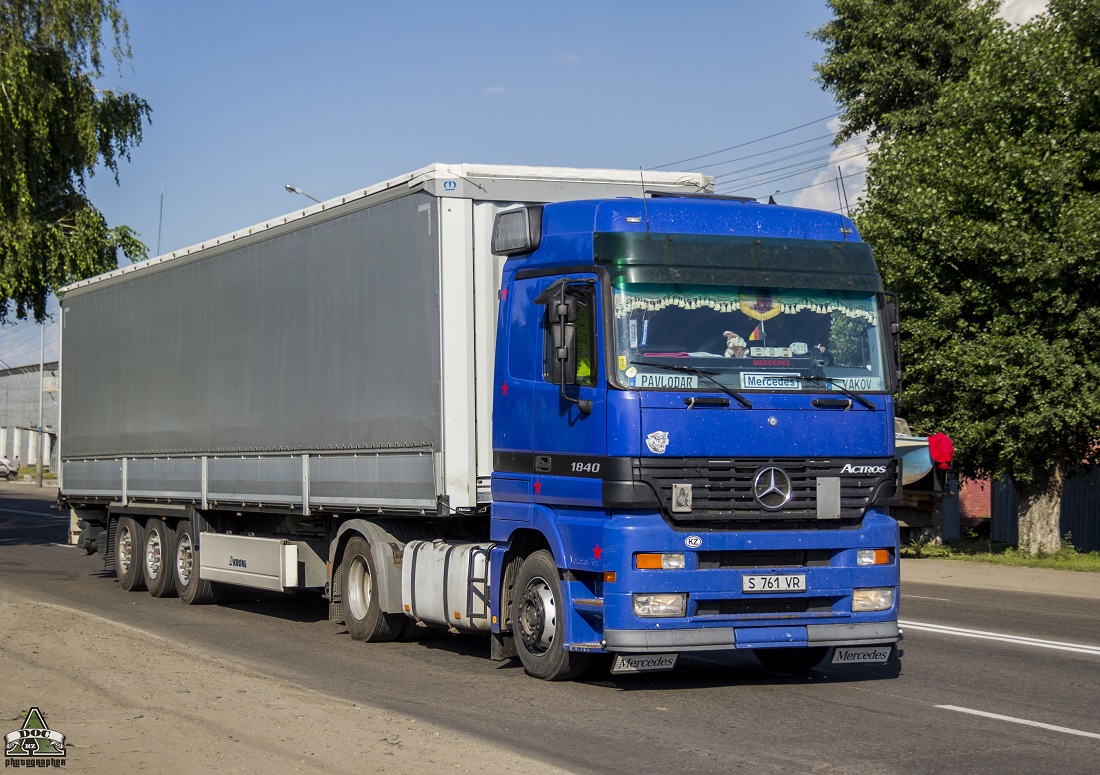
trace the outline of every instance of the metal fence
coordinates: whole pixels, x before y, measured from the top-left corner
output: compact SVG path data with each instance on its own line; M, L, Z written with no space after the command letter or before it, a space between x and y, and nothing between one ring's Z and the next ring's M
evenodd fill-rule
M1082 468L1067 479L1063 488L1059 531L1062 536L1070 535L1071 544L1080 551L1100 551L1100 467ZM1018 546L1017 495L1014 485L1009 478L993 481L991 512L991 536L993 541Z

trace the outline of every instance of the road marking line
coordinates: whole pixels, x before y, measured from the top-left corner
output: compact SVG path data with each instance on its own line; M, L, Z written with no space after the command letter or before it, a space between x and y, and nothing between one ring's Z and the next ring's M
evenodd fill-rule
M1023 719L951 705L938 705L934 707L998 720L1005 721L1089 738L1100 739L1100 734Z
M0 508L0 512L22 515L56 518L61 517L67 517L67 515L56 513L52 513L34 512L30 511L6 508Z
M1052 641L1000 633L980 631L934 624L908 621L899 621L899 625L906 628L931 632L942 634L999 641L1008 643L1088 654L1100 656L1100 646Z
M935 597L931 597L916 595L902 595L903 598L921 599L928 600L947 602L955 602L951 599L948 599Z

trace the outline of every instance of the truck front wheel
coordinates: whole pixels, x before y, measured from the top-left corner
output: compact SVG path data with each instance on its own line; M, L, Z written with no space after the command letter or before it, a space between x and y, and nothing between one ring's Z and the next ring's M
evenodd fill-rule
M564 646L564 620L566 603L563 596L557 566L551 554L545 550L539 550L527 557L519 568L511 610L513 633L518 654L526 672L534 677L546 680L569 680L577 677L586 671L591 662L591 654L565 651Z
M378 601L377 572L369 544L360 536L354 536L347 544L341 564L341 591L344 620L350 635L357 640L369 642L393 641L402 633L407 617L399 613L395 614L383 612Z
M131 517L122 517L117 521L115 540L115 565L116 575L122 587L129 591L138 591L145 588L143 567L144 529Z
M794 674L807 672L820 664L828 651L827 647L808 647L806 648L788 648L754 649L753 653L765 668L778 672Z

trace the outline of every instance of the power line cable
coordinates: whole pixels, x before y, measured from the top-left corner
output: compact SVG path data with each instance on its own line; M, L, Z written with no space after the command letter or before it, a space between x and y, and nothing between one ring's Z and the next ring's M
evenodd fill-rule
M684 171L700 171L720 166L724 164L737 162L765 156L781 151L786 150L828 138L834 138L838 132L815 137L810 139L782 146L769 150L728 159L722 161L705 164L697 167L684 169ZM869 131L852 137L852 141L863 141L867 139ZM834 144L830 143L819 147L822 149L827 148Z
M750 145L780 136L836 117L840 115L839 113L834 113L785 130L711 152L688 158L648 168L651 170L658 170L716 155L732 150Z
M821 161L822 163L815 166L805 168L790 175L785 175L778 178L755 181L747 185L760 185L794 176L798 174L815 171L834 164L867 155L868 151L866 147L857 152L844 156L835 158L831 155L810 161ZM716 178L716 185L729 185L780 172L800 166L809 161L796 164L787 165L738 178L723 181L719 184Z
M834 183L835 178L825 180L803 186L775 192L770 194L773 196L779 196L804 190ZM846 180L850 180L859 176L867 174L867 170L861 170L846 174Z
M813 154L817 154L831 146L825 145L780 157L769 160L728 172L715 175L716 180L752 170L762 167L766 167L781 162ZM829 155L822 158L831 158L834 151L830 151ZM851 148L844 150L844 152L848 152ZM860 148L868 147L865 145Z
M698 171L728 163L731 163L761 156L814 142L831 137L835 137L835 134L826 134L795 143L782 146L768 151L764 151L724 160L723 161L713 162L696 167L686 169L683 171Z

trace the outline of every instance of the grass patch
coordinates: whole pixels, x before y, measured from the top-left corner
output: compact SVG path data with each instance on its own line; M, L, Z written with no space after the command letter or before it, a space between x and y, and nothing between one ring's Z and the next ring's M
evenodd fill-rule
M24 466L20 469L19 478L20 481L36 481L37 477L37 468ZM56 481L59 475L53 471L43 471L43 481Z
M939 545L912 540L901 547L901 557L913 559L928 558L980 562L1002 565L1043 568L1087 572L1100 572L1100 551L1081 552L1074 548L1069 536L1063 539L1063 548L1057 552L1040 554L1033 556L1009 545L996 543L971 533L965 539Z

